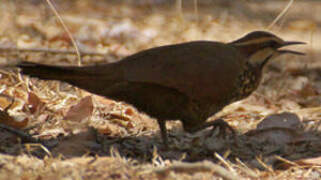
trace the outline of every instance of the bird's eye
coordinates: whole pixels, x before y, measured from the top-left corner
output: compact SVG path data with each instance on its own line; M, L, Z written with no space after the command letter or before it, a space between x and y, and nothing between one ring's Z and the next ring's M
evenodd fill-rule
M280 47L278 42L274 41L271 41L268 43L270 47L275 48L279 48Z

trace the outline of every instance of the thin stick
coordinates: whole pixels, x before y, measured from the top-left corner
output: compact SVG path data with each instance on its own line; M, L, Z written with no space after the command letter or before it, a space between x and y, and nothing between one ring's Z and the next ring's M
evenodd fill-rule
M11 127L4 124L0 124L0 129L1 129L5 130L11 133L16 135L16 136L20 137L23 142L36 143L41 143L41 141L24 132Z
M271 29L282 16L284 16L292 4L293 4L294 0L290 0L286 7L282 10L282 11L273 21L267 28L267 29Z
M59 14L56 9L53 5L50 0L46 0L48 4L59 20L65 30L70 38L75 48L77 54L78 60L78 66L82 65L81 64L81 54L80 54L78 46L76 42L71 33L65 24L62 18Z
M73 50L54 49L50 48L21 48L9 46L1 46L0 44L0 52L3 51L10 51L29 52L42 53L60 54L77 54L77 52ZM103 53L94 52L86 51L83 51L79 52L83 55L96 56L105 56L105 54Z

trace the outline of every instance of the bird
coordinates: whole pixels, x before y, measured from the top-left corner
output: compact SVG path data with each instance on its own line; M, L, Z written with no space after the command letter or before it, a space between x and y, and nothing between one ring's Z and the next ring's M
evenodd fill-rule
M14 66L20 68L20 73L44 80L55 80L62 81L95 94L132 105L138 110L156 119L159 125L161 138L165 147L169 147L166 122L172 120L180 120L184 131L191 133L210 127L225 126L232 129L223 119L208 121L215 114L231 103L244 99L257 89L262 78L263 69L270 60L284 54L304 55L304 53L280 48L286 46L304 44L306 43L298 41L286 41L268 31L253 31L236 40L227 43L215 41L198 40L150 48L128 56L116 62L82 66L65 66L49 65L25 61L24 60Z

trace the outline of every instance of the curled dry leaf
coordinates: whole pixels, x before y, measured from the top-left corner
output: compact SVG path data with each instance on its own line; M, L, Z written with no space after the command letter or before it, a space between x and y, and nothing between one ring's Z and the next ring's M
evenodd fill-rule
M33 114L38 111L41 107L43 107L44 104L37 95L31 92L28 95L28 101L27 106L31 113Z
M127 108L124 113L129 116L133 116L135 112L134 111L132 108Z
M64 117L65 121L66 120L77 122L80 122L86 118L92 115L94 106L93 105L92 98L91 96L87 96L81 100L78 104L71 106Z

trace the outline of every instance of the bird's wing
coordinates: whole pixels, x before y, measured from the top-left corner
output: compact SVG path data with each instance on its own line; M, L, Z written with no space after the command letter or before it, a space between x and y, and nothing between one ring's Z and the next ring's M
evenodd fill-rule
M222 98L224 98L232 93L235 88L235 83L242 69L241 58L237 50L222 43L203 41L199 41L195 42L153 48L130 56L119 62L123 71L123 77L125 81L134 82L141 82L152 83L177 90L178 91L185 94L192 99L218 102Z

